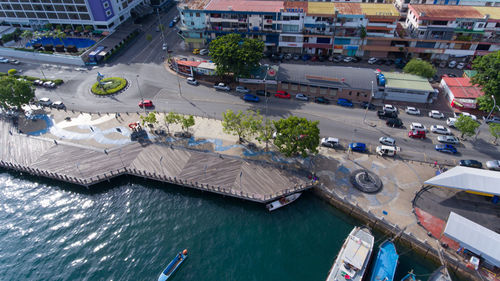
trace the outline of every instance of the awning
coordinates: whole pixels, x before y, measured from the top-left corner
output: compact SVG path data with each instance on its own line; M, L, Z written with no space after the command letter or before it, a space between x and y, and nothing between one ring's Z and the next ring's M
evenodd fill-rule
M495 195L500 196L500 179L499 172L487 170L458 166L447 171L424 182L424 184L440 187L459 189L467 191L491 196Z

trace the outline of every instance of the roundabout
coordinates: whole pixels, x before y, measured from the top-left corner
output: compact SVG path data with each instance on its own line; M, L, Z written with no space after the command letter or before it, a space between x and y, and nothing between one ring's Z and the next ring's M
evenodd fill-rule
M126 87L128 83L124 78L116 77L111 77L100 80L100 82L96 82L92 85L91 92L96 95L103 96L107 95L111 95L119 93L126 88Z

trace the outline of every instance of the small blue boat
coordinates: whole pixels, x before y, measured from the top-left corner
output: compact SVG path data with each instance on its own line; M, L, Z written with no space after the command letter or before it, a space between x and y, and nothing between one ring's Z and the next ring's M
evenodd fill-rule
M371 277L370 281L393 281L395 274L395 272L399 257L396 251L394 243L388 240L386 240L379 246L379 250L376 258Z
M164 281L170 278L177 269L183 262L187 257L187 251L186 249L181 252L179 252L176 256L168 265L162 273L158 279L158 281Z
M417 281L416 279L416 275L412 272L414 271L410 271L407 275L402 278L401 281Z

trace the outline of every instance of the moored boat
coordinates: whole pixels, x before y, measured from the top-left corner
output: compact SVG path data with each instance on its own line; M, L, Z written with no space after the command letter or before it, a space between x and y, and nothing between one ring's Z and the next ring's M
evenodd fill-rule
M445 266L442 266L440 267L432 273L428 280L429 281L452 281L447 272Z
M395 272L399 257L396 250L395 246L393 242L386 239L382 244L380 244L378 253L376 258L371 277L370 281L393 281L395 274Z
M296 193L283 197L266 205L266 208L270 211L272 211L287 205L298 199L300 197L301 193Z
M351 232L344 243L328 275L327 281L343 281L348 280L359 281L363 280L364 275L370 259L371 254L373 250L374 238L370 231L367 228L355 227Z
M158 279L158 281L164 281L170 278L177 269L183 262L187 257L187 251L186 249L181 252L178 253L173 260L169 263L165 269L161 274Z
M400 280L402 281L417 281L416 279L416 275L412 272L414 271L411 271Z

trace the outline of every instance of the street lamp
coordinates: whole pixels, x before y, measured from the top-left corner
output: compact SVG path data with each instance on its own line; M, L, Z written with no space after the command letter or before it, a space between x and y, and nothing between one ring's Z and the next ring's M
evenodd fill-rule
M373 87L374 81L371 81L371 94L369 102L367 106L366 107L366 108L363 119L363 123L365 123L365 119L366 119L367 112L371 103L374 93L373 91Z
M268 100L269 98L267 94L267 85L266 81L269 69L269 65L266 66L266 71L265 76L263 80L264 84L264 95L266 103L265 110L265 124L267 124L268 116ZM268 148L268 137L266 137L266 152ZM268 133L267 131L266 134Z

